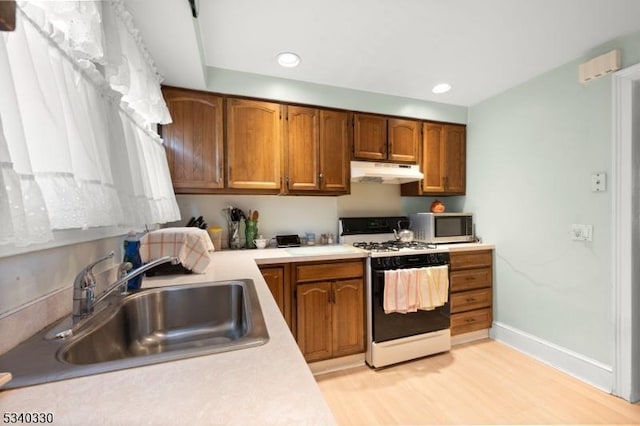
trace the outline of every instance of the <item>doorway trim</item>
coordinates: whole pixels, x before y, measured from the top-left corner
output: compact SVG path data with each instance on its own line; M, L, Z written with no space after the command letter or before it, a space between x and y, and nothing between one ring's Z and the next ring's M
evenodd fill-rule
M634 274L633 249L633 233L639 231L634 224L634 188L633 175L633 134L632 130L633 122L632 108L633 104L633 86L635 81L640 81L640 63L614 73L612 79L613 150L612 155L612 205L613 247L612 254L614 334L613 380L612 393L632 402L639 400L638 383L634 383L633 377L632 360L640 354L634 354L633 341L633 307L632 290Z

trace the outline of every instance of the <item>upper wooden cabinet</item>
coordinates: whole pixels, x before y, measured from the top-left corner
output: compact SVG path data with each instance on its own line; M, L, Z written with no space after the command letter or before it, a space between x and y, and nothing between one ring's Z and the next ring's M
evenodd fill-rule
M419 156L420 134L420 123L417 121L393 118L395 119L388 119L387 127L388 129L388 159L394 162L417 163Z
M165 142L168 163L174 187L175 193L186 193L203 192L223 188L224 184L223 163L223 98L211 94L182 89L163 87L162 91L173 120L170 124L161 126L161 134Z
M425 178L420 182L414 182L401 185L401 195L464 195L466 190L466 135L465 126L459 125L432 123L423 123L423 138L421 168Z
M385 160L387 157L387 119L382 116L363 114L354 114L354 159L371 160Z
M291 193L320 192L333 194L348 193L350 188L349 149L350 145L349 114L345 112L326 110L295 106L289 106L287 110L287 190Z
M422 182L402 184L401 195L463 195L465 191L465 126L436 123L423 123L416 120L310 107L286 105L274 102L239 98L165 86L162 90L173 120L171 124L160 126L160 132L165 141L169 168L176 193L218 193L340 195L350 193L350 159L402 163L420 163L425 177Z
M282 180L282 166L283 148L282 137L283 133L282 106L276 103L230 98L227 101L226 117L227 141L227 187L232 189L263 190L267 192L276 193L280 191Z
M14 31L16 27L16 4L15 0L5 0L0 3L0 31Z
M418 163L420 136L420 127L418 121L393 118L368 114L354 114L354 159L365 160L374 160L407 163Z

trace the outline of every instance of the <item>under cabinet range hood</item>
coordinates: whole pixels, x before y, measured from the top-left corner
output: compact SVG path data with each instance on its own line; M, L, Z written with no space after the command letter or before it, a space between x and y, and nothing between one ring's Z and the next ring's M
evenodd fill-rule
M351 161L351 181L356 182L371 182L389 184L400 184L422 180L425 176L420 171L418 165L357 161Z

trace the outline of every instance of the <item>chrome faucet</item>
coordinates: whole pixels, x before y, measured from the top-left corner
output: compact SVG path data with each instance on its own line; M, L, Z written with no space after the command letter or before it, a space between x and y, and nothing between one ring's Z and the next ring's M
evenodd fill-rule
M95 306L119 288L121 296L127 294L127 285L128 281L137 276L158 265L169 262L175 264L179 263L179 259L175 257L167 256L157 259L127 273L125 271L131 267L131 264L127 262L120 266L121 277L109 286L107 290L97 298L95 296L95 290L96 282L92 270L95 265L114 256L114 251L106 256L97 260L81 270L76 277L74 281L73 302L73 311L72 315L73 323L75 324L87 316L93 313Z

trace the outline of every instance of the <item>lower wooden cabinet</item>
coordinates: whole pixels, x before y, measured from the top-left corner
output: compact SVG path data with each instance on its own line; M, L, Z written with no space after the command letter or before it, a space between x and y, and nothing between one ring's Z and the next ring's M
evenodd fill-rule
M299 346L307 361L315 361L364 352L364 265L362 260L322 263L298 263L293 266L292 276L295 288L295 304L296 308L295 335Z
M451 313L451 335L457 335L479 330L490 328L492 323L492 288L493 266L493 250L481 250L479 251L457 252L450 252L451 269L450 276L451 297L450 301Z
M289 277L289 264L279 264L277 265L260 266L260 270L273 296L275 301L278 306L290 329L292 329L291 300L291 289Z

